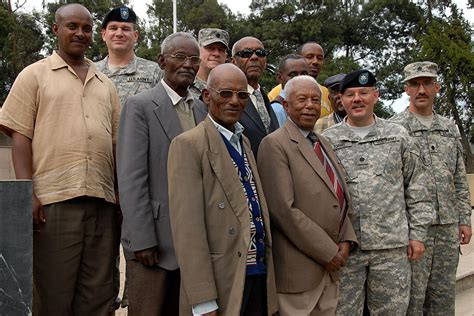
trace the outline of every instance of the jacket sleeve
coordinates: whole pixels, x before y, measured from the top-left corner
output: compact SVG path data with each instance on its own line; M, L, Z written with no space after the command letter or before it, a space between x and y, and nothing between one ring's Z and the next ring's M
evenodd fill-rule
M207 237L205 218L205 207L201 159L192 141L181 135L173 140L170 147L168 159L168 180L171 227L177 259L181 270L182 285L189 303L193 305L217 299L217 289L215 284L213 267Z

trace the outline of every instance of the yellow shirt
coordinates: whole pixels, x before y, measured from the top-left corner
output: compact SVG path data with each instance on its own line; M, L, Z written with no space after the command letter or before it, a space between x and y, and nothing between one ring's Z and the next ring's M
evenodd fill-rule
M326 116L333 112L328 96L329 93L327 88L321 85L319 85L320 88L322 93L321 102L321 114L320 116L321 118ZM282 88L281 84L280 84L276 86L268 93L268 97L270 101L270 102L277 97L280 93Z
M119 122L120 104L114 85L107 77L97 70L92 62L88 59L89 68L84 85L72 68L54 51L51 56L26 67L17 77L3 106L0 118L0 127L9 134L14 130L32 140L33 180L34 191L43 205L62 201L81 196L101 197L110 202L115 202L114 185L114 162L113 147Z

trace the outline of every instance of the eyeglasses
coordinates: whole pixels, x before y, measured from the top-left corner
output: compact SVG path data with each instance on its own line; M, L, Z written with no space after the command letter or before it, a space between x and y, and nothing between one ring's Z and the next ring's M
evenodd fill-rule
M171 57L175 59L180 63L184 63L189 59L192 65L199 65L201 61L200 57L198 56L185 56L187 55L180 53L176 53L178 54L167 54Z
M269 55L270 53L270 52L264 49L245 49L235 53L235 57L236 56L243 58L249 58L255 53L257 57L265 57Z
M245 91L225 90L218 90L211 87L208 87L208 89L212 90L218 93L220 97L224 99L228 99L232 98L234 94L237 94L237 97L241 100L247 100L249 97L249 92Z
M408 82L408 86L413 89L418 90L422 84L425 89L427 89L431 88L435 85L435 81L428 81L424 82Z

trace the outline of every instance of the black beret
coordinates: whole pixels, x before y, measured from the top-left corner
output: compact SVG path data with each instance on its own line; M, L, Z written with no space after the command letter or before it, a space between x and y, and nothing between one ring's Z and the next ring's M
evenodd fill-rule
M341 81L344 79L345 75L346 74L339 74L328 77L324 82L324 86L325 86L328 88L332 88L336 86L340 85Z
M375 86L376 80L373 74L367 70L363 69L359 70L347 74L340 84L339 90L342 94L347 88L356 87L371 87Z
M108 23L112 21L125 22L136 23L137 21L137 17L135 13L132 9L125 6L115 8L108 12L105 16L102 23L102 29L106 28Z

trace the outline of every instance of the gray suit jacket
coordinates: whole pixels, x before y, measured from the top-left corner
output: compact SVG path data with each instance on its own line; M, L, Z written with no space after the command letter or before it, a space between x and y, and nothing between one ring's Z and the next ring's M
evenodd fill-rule
M178 268L172 240L169 217L167 171L167 162L169 146L174 137L183 132L178 116L162 84L158 83L155 87L133 96L129 97L123 107L120 122L117 149L117 172L121 206L123 214L122 235L122 242L126 258L134 259L134 252L157 246L159 250L159 266L168 270L173 270ZM207 108L200 100L195 100L193 109L196 123L201 121L207 116Z

